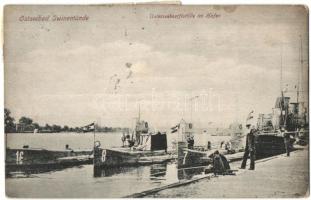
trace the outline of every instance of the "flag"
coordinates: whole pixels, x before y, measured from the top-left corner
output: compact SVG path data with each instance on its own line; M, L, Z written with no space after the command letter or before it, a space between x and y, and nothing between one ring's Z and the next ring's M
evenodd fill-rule
M131 68L132 64L133 63L127 63L125 64L127 68Z
M283 89L284 94L285 93L288 92L288 84L286 84L286 85Z
M254 118L253 114L254 116L254 111L252 110L248 115L246 121L247 126L249 124L253 124L253 119L254 121L253 117Z
M247 121L253 118L253 115L254 111L252 110L248 115L247 119L245 120Z
M171 133L174 133L178 131L180 124L177 124L177 125L171 128L172 129Z
M92 124L87 125L83 127L82 126L83 132L90 132L95 131L95 123L90 123Z

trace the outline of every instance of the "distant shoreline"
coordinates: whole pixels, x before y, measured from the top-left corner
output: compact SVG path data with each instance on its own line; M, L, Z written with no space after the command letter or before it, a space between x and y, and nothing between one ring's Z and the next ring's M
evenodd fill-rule
M36 133L30 132L10 132L8 133L4 133L7 134L41 134L39 135L48 134L94 134L94 132L40 132ZM110 132L95 132L95 134L109 134L114 133L119 134L123 132L121 131L114 131Z

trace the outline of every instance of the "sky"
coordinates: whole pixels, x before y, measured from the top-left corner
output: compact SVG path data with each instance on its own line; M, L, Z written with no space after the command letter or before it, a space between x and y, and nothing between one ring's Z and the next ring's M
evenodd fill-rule
M11 110L13 118L18 119L22 116L28 116L43 125L47 123L74 126L82 126L94 121L103 126L132 126L137 116L140 104L141 118L147 120L153 127L168 127L176 125L182 118L193 122L202 128L211 122L217 124L227 124L237 121L244 123L249 112L254 109L256 113L271 113L276 97L280 95L281 88L289 88L287 95L296 98L294 91L300 76L301 86L307 92L308 70L307 9L301 6L171 6L122 5L124 6L15 6L5 8L5 42L4 46L5 78L5 107ZM88 16L88 21L19 21L21 16L40 16ZM218 14L217 19L212 17L171 19L165 18L150 18L150 16L168 14L209 15ZM302 40L303 71L300 62L300 35ZM280 81L282 65L282 87Z

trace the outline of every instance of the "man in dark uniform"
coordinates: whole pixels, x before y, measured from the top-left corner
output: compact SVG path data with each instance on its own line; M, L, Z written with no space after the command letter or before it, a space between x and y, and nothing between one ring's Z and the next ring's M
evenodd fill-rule
M190 136L190 138L189 136L187 140L188 144L188 149L193 149L194 147L194 140L193 136Z
M290 149L291 147L290 144L291 146L290 141L290 134L286 132L284 132L284 142L286 151L288 158L290 155Z
M212 167L213 165L212 169L215 175L220 174L224 175L230 173L229 170L230 170L230 166L228 161L224 155L220 154L218 150L217 149L214 153L209 156L210 159L211 157L213 162Z
M213 149L212 148L211 143L212 142L208 141L207 148L209 150Z
M251 161L249 170L254 170L255 168L255 132L256 130L254 126L253 126L249 133L247 134L245 152L243 158L242 164L241 165L241 169L245 169L248 156L250 156L250 161ZM251 125L246 125L249 126L248 128L248 130L250 126Z

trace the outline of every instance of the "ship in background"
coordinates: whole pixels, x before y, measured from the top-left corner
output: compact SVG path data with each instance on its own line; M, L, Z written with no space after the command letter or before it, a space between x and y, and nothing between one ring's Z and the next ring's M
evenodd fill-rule
M290 102L290 97L284 96L283 91L281 96L276 99L275 107L273 109L271 114L259 114L257 123L258 133L256 137L256 154L259 156L265 156L279 154L285 152L284 137L283 139L284 133L288 133L293 137L293 143L295 138L298 144L304 145L307 144L309 136L309 130L308 125L309 125L307 108L303 102Z
M188 140L193 140L195 132L194 130L193 123L188 122L183 119L182 118L180 122L176 127L176 131L178 131L177 152L177 167L180 168L184 168L198 166L206 166L211 163L211 159L208 157L208 153L211 154L209 151L200 150L194 148L194 143L191 145Z
M258 134L256 137L256 152L257 156L266 156L278 154L285 152L284 137L283 139L284 133L289 133L292 137L292 143L296 140L297 144L304 145L308 143L309 138L309 134L308 101L305 95L303 88L303 77L302 79L303 70L302 40L301 39L300 54L300 60L301 68L299 71L298 84L295 86L296 100L291 98L288 94L287 88L282 89L282 63L281 66L281 76L280 80L281 90L280 96L276 98L275 106L272 110L272 113L266 114L259 114L257 122Z
M139 108L138 119L137 117L135 128L132 134L127 134L125 138L128 144L121 147L105 148L100 147L100 141L94 142L94 162L93 160L94 168L94 175L97 176L101 168L107 168L125 166L135 166L140 165L155 164L167 162L175 158L174 152L168 152L167 149L168 148L167 141L167 137L166 132L152 131L147 121L141 120L140 113L140 106Z

